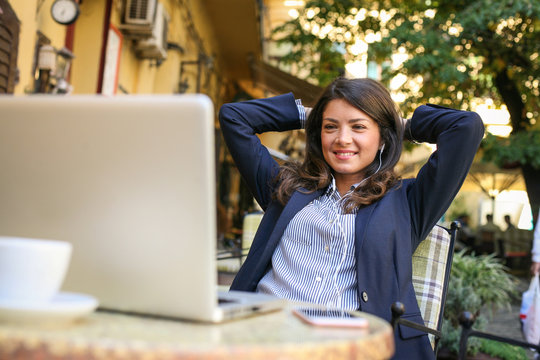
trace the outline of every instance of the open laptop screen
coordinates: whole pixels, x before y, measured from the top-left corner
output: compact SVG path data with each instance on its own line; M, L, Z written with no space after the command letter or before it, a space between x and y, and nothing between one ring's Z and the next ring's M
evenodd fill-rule
M0 235L56 239L70 241L75 247L63 290L87 293L98 297L102 307L183 317L206 313L216 304L216 269L215 265L216 223L214 115L212 102L203 95L106 97L94 96L46 96L0 97L0 170Z

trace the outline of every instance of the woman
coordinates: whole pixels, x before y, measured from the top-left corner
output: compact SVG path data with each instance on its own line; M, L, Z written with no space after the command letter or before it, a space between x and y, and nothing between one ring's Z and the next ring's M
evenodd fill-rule
M417 246L444 213L462 185L483 135L483 123L477 114L430 105L418 107L410 121L403 123L387 90L375 80L339 78L328 86L310 113L306 125L306 155L302 164L288 163L280 167L261 144L256 134L271 131L282 131L301 128L304 111L291 94L271 98L224 105L219 112L222 132L238 168L265 213L247 258L230 289L268 293L293 300L311 302L344 309L355 309L374 314L387 320L391 319L391 304L397 300L405 304L405 318L422 324L412 282L411 257ZM438 148L422 168L416 179L400 180L393 170L401 155L403 133L411 140L436 143ZM426 335L409 328L402 328L396 334L396 358L419 359L435 357Z

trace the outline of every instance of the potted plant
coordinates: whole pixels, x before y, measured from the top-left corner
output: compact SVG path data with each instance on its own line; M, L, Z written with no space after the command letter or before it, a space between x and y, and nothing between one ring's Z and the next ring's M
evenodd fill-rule
M462 311L468 311L476 315L475 329L485 330L488 323L490 313L504 307L509 306L513 296L517 295L516 279L506 271L500 260L496 259L493 254L476 256L472 254L466 254L465 249L454 254L445 307L439 355L439 359L456 359L459 348L459 341L461 330L458 319ZM509 359L513 360L522 358L527 359L525 351L520 348L472 337L468 342L468 354L474 358L480 354L485 354L480 358L487 359Z

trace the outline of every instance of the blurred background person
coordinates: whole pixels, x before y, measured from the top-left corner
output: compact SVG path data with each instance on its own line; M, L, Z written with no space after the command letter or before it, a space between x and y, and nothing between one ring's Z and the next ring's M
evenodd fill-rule
M486 214L486 223L482 225L478 228L477 234L476 243L478 247L478 251L483 254L495 253L500 256L502 256L499 241L501 237L501 229L494 223L492 214Z
M470 218L468 214L460 214L455 220L460 224L459 239L459 244L456 244L456 249L460 251L460 247L464 247L468 248L472 251L475 251L475 236L474 232L470 226Z
M533 275L539 273L540 269L540 227L539 223L540 217L540 210L538 216L535 226L533 239L532 254L532 259L531 272Z

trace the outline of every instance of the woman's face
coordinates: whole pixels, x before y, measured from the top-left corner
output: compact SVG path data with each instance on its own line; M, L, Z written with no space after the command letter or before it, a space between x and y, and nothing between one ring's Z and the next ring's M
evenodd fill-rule
M323 112L321 135L321 142L324 159L334 171L334 176L338 184L350 186L364 180L366 167L372 163L382 143L378 124L366 114L342 99L334 99L329 102Z

